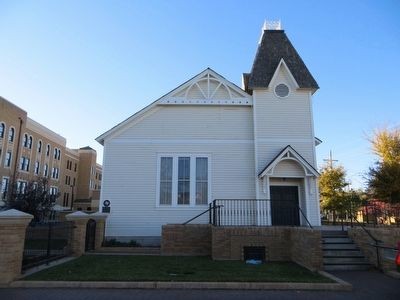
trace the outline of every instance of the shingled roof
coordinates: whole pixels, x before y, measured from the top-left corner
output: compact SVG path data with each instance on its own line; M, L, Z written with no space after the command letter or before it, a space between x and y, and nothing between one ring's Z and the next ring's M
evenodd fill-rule
M248 88L252 89L257 88L267 88L282 58L285 62L300 88L319 89L318 85L301 58L287 37L284 30L265 30L258 48L256 56L253 64L248 83Z

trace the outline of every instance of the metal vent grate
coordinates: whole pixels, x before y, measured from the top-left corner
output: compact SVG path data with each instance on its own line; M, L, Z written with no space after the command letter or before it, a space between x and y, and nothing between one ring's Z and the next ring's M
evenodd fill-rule
M280 84L278 84L275 88L275 94L279 97L283 98L288 96L289 94L289 87L286 85L282 83Z

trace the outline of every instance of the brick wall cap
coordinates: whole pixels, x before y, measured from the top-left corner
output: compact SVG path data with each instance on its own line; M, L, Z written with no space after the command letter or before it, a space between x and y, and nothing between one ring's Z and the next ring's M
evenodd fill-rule
M90 216L88 214L81 211L76 211L76 212L69 214L65 215L65 218L68 220L85 219L89 220L90 218Z
M97 212L95 213L90 214L87 216L91 219L98 220L105 220L108 216L110 214L106 213Z
M15 209L11 209L9 210L1 211L0 214L0 218L19 218L32 219L33 217L32 215Z
M27 225L33 218L33 216L31 215L15 209L11 209L9 210L1 211L0 214L0 224L22 224Z

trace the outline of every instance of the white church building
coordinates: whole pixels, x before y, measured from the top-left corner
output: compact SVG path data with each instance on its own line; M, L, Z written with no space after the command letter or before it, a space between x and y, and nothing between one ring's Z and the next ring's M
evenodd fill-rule
M134 239L143 244L159 244L162 224L181 224L210 209L191 223L217 222L221 225L272 226L277 225L301 226L320 226L319 195L317 185L318 177L315 148L321 141L314 136L312 96L318 90L318 85L283 30L267 24L264 28L250 73L243 73L242 88L237 86L209 67L103 134L96 139L104 148L102 188L100 203L110 200L110 211L106 226L106 238L116 238L122 240Z

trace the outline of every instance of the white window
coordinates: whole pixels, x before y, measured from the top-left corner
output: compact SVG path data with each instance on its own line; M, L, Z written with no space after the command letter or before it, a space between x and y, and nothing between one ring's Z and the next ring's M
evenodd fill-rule
M3 177L2 179L1 188L1 192L0 199L4 200L4 198L5 200L7 195L9 183L9 177Z
M27 184L27 182L26 181L18 180L17 183L17 187L16 185L17 191L17 193L24 194L26 190Z
M171 157L161 157L160 172L160 192L159 190L160 195L159 204L162 205L171 205L172 203L172 178L173 158Z
M14 141L15 129L11 127L9 130L9 134L8 139L9 142L13 142Z
M4 136L5 128L5 124L4 123L0 123L0 138L3 138Z
M48 166L46 163L44 166L43 172L43 176L47 177L48 175Z
M26 157L22 157L24 156L20 157L20 170L29 172L30 163L30 159Z
M40 170L40 165L39 161L36 161L35 163L35 167L34 172L37 176L38 175Z
M11 163L12 156L11 151L7 151L5 158L5 164L4 162L5 167L10 167Z
M206 155L195 155L191 154L185 155L167 155L159 155L158 165L157 188L157 206L185 206L208 205L210 196L209 167L209 157Z

